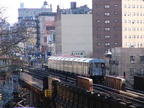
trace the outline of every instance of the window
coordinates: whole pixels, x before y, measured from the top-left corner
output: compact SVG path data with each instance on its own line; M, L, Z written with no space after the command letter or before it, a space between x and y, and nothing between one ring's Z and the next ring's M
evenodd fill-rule
M136 23L135 22L135 20L132 20L132 24Z
M127 31L127 29L128 28L124 27L124 31Z
M129 16L131 16L131 13L129 12L126 14Z
M135 63L135 56L130 56L130 63Z
M138 48L139 47L139 43L137 43Z
M129 26L128 31L131 31L131 28Z
M131 47L131 43L127 43L128 46Z
M110 31L110 28L105 28L105 31Z
M118 28L116 27L114 27L114 30L118 30Z
M144 65L144 56L140 56L140 63L143 63Z
M132 12L132 15L135 16L135 12Z
M106 14L105 12L105 16L110 16L110 13L107 12Z
M135 47L137 45L135 43L131 43L131 47Z
M110 8L110 5L106 5L103 7L107 8Z
M99 5L95 6L99 8L101 6Z
M97 53L101 53L101 50L97 50Z
M144 68L140 68L140 75L144 75Z
M114 7L117 7L117 4L114 4Z
M119 20L114 20L115 23L119 22L117 21Z
M97 34L97 38L100 38L102 36L98 35Z
M133 35L133 38L136 38L136 35Z
M135 27L132 27L132 31L135 31L136 30Z
M105 38L110 38L110 36L108 35L106 35Z
M99 46L102 44L98 43L96 44Z
M97 14L98 15L100 15L99 11Z
M119 13L115 12L113 13L116 15Z
M135 5L133 3L132 8L135 8Z
M130 68L130 75L134 75L135 73L135 68Z
M124 43L124 46L127 46L127 43Z
M105 24L111 23L110 22L110 20L105 20Z
M119 43L115 42L114 45L117 45Z
M46 30L54 30L54 27L46 26Z
M102 29L99 27L96 29L99 31Z
M105 47L110 47L110 43L105 43Z
M119 35L114 35L115 38L119 37L117 36Z

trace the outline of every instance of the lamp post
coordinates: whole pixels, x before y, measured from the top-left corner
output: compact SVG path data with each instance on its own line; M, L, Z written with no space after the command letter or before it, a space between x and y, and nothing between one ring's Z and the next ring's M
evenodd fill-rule
M110 66L109 70L109 74L112 75L112 65L111 60L112 58L112 54L109 49L108 52L104 55L109 58L109 66Z

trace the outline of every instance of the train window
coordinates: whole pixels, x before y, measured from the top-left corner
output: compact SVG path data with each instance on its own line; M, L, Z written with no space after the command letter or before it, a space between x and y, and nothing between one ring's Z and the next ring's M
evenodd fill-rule
M94 64L97 69L99 67L98 63L96 63Z

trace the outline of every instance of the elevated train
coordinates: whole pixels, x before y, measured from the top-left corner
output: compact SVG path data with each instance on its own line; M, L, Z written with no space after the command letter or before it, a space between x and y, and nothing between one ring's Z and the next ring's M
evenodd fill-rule
M88 77L92 78L94 82L96 82L100 81L100 82L104 80L104 78L106 71L105 66L105 62L103 60L95 58L85 58L69 57L56 56L52 56L48 58L48 63L49 64L45 65L48 69L48 70L52 71L63 72L74 73L74 74Z

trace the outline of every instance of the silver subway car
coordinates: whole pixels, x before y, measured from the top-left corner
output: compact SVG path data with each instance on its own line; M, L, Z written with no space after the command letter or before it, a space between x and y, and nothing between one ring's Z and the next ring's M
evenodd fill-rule
M49 70L51 70L59 72L59 71L64 72L75 73L75 74L84 76L92 78L95 81L102 81L104 80L105 72L106 72L105 69L105 62L103 60L94 58L85 58L69 57L56 56L52 56L48 58L48 62L47 66Z

